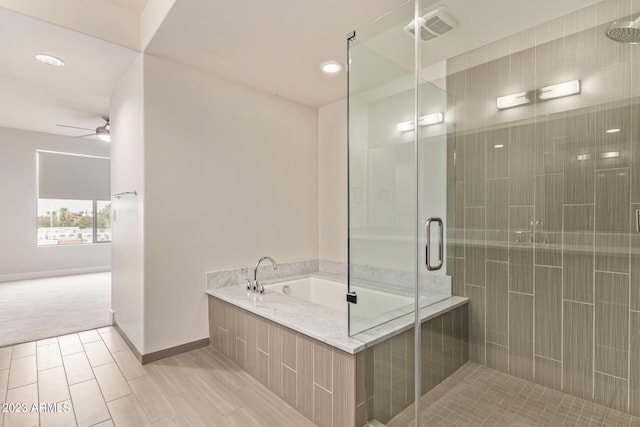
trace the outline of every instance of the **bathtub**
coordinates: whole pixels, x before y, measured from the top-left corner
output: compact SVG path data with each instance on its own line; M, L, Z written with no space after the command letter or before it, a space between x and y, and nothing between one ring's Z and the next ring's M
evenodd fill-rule
M346 302L347 284L340 282L317 277L305 277L271 284L265 286L265 297L271 292L276 292L347 313L349 304ZM352 291L355 291L361 304L351 304L351 314L361 319L378 318L386 314L393 313L394 317L410 312L414 308L413 297L409 295L396 294L377 290L361 286L352 286ZM422 303L426 305L430 303L425 297Z
M355 291L358 297L359 304L351 304L350 323L352 332L357 333L413 312L415 306L413 294L402 294L379 290L366 286L351 285L352 291ZM350 305L346 302L347 284L342 282L317 277L309 276L265 285L265 295L268 299L268 293L276 293L336 310L347 313ZM447 299L450 295L427 292L421 296L421 307L425 307Z
M365 376L369 375L365 350L375 351L375 345L403 333L410 339L415 321L413 317L399 314L413 312L413 296L379 291L374 288L375 284L366 282L352 288L357 292L359 304L348 304L346 300L347 284L328 276L312 275L293 277L265 283L265 294L258 294L248 291L244 283L208 289L210 343L218 351L235 362L243 369L275 393L280 393L290 405L300 411L300 403L295 394L283 393L284 384L292 380L294 389L298 387L297 396L323 392L315 383L314 373L321 369L327 374L323 378L333 382L333 392L327 394L335 419L346 420L345 426L361 426L363 422L356 422L355 415L363 406L366 396L357 397L352 391L365 382ZM460 322L468 317L465 298L452 297L421 311L423 321L427 322L449 312L460 313ZM369 323L372 327L355 336L349 336L349 329L353 329L354 318L361 326ZM462 336L455 338L461 347L467 344L462 335L463 328L452 328ZM391 321L375 328L387 316ZM439 320L432 324L443 328L444 322ZM451 357L450 352L445 354L441 348L442 357ZM335 418L339 410L348 412ZM412 354L403 354L399 357L411 358ZM294 372L286 363L298 368ZM424 323L423 331L430 326ZM387 353L390 347L383 347Z
M388 338L413 326L413 316L405 316L413 312L415 305L411 290L405 293L377 288L380 284L365 281L352 283L352 288L358 295L358 304L346 303L347 284L331 276L319 274L312 274L264 282L265 294L258 294L247 291L245 285L223 286L206 290L209 295L351 354L355 354L367 347ZM425 292L421 298L421 317L425 321L466 303L467 299L448 295Z

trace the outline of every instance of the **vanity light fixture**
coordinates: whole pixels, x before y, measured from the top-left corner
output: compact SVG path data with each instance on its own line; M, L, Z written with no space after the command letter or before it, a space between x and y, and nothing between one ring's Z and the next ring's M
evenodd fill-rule
M612 129L608 129L607 128L606 133L613 134L611 133L616 133L620 132L621 129L617 128L610 128Z
M343 69L343 65L338 62L334 61L328 61L323 63L322 63L320 67L323 72L329 74L335 74L339 72Z
M531 99L529 97L528 92L521 92L496 98L496 104L498 109L505 109L531 103Z
M580 92L580 80L574 80L549 86L545 87L539 89L539 99L542 100L552 99L581 93Z
M60 67L65 65L64 61L62 59L46 54L36 54L35 56L36 60L42 63L49 65L57 66Z
M444 114L440 112L422 116L418 118L418 122L420 126L428 126L438 124L444 122ZM397 124L397 128L400 132L404 132L414 130L415 126L413 121L408 121L406 122L402 122Z
M408 121L406 122L402 122L397 124L397 129L401 132L405 132L410 131L415 129L415 126L413 121Z
M418 122L420 126L427 126L441 123L444 121L444 117L443 113L439 112L438 113L434 113L427 115L419 117L419 121Z
M613 158L617 158L621 155L620 154L618 151L613 151L615 152L605 152L600 155L600 157L604 159Z

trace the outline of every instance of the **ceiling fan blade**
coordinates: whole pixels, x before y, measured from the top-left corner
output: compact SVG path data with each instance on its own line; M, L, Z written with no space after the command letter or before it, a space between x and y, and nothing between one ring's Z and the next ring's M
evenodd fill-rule
M56 126L70 128L86 130L88 130L90 131L94 129L88 128L80 127L65 125L60 124L56 124Z
M84 135L73 136L73 138L79 138L91 136L95 136L96 135L95 131L94 133L92 133Z

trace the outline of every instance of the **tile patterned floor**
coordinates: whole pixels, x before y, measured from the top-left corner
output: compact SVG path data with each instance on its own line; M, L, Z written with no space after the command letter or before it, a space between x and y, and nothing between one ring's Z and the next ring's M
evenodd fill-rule
M493 426L502 427L557 426L614 427L618 426L633 427L640 427L640 419L570 395L473 363L467 363L442 383L422 397L423 410L421 426ZM414 406L412 405L388 423L387 427L404 427L413 426Z
M111 327L0 348L0 402L27 404L28 411L23 413L9 412L0 414L0 427L33 426L79 427L98 426L164 427L179 426L234 427L310 426L314 425L238 367L210 347L200 349L141 366L117 332ZM33 403L36 410L31 411Z

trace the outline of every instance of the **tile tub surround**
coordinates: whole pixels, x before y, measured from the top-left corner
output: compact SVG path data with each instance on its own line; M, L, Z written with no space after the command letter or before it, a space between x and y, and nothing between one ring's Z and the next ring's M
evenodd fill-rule
M295 304L292 303L292 298L278 292L268 292L263 295L248 292L243 284L210 289L206 291L209 295L288 328L330 345L350 354L354 354L366 347L364 342L353 339L348 336L346 313L307 301L295 298ZM292 279L306 276L294 276Z
M278 263L278 269L275 271L270 263L262 263L258 270L258 276L261 281L265 281L298 275L320 272L320 260L309 260L290 262ZM249 266L231 269L207 272L206 277L207 289L211 289L241 284L245 284L247 279L253 281L253 276L255 263Z
M412 327L414 323L413 313L406 314L358 334L356 339L348 336L347 314L338 310L326 307L297 298L294 305L291 297L277 292L268 292L263 295L248 292L243 285L216 288L206 290L208 294L250 312L351 354L354 354L364 349ZM421 309L421 317L423 322L467 303L468 299L464 297L451 297ZM319 274L289 277L287 280L312 276L322 278L328 278L335 281L335 277ZM398 312L405 313L405 309Z
M639 56L633 46L609 42L603 30L620 9L619 17L629 15L639 4L626 1L608 0L448 60L447 89L456 100L456 225L456 293L470 298L470 360L533 382L636 415L640 415L640 285L640 239L633 221L640 204L640 125ZM495 108L496 97L520 91L531 90L576 78L581 79L585 90L578 95L549 100L500 111ZM613 127L621 129L615 133L605 133Z
M368 413L378 420L390 418L411 404L413 395L413 353L410 349L413 342L413 333L411 329L355 354L350 354L221 300L209 296L210 341L212 346L232 360L318 426L363 426ZM463 365L467 361L466 340L466 304L423 323L423 391L427 391Z
M343 262L319 259L290 262L278 264L278 270L274 270L269 263L261 265L258 271L258 277L263 281L275 280L293 276L316 273L326 274L346 282L349 270L347 263ZM372 265L354 264L351 268L351 277L356 280L377 284L388 289L396 289L400 292L405 291L415 282L415 274L393 269L377 267ZM210 289L246 283L246 279L253 280L253 266L247 266L238 268L206 272L207 289ZM425 274L420 277L423 292L429 292L450 295L452 285L449 277L429 274Z

